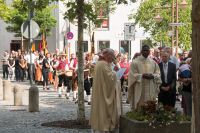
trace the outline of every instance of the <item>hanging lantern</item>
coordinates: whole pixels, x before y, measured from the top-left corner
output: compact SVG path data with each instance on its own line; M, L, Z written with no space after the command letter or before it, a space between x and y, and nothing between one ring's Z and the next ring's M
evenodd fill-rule
M154 18L155 21L159 23L160 22L164 19L158 14L158 16L157 14Z

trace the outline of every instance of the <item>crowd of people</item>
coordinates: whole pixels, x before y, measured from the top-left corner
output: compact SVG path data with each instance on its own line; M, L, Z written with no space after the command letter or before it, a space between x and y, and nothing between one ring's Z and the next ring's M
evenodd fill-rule
M191 57L192 51L186 52L185 50L182 55L178 58L173 56L171 47L166 47L151 49L148 45L144 45L140 53L136 53L131 61L127 61L127 55L117 54L111 49L105 49L100 56L101 57L100 61L96 64L95 68L94 79L94 84L92 90L92 102L90 118L90 122L93 133L117 132L116 129L121 111L119 107L121 106L120 100L120 95L119 91L123 84L122 83L120 88L119 82L116 77L118 72L122 68L126 68L127 72L125 70L124 74L120 80L121 82L128 81L128 101L130 104L132 110L138 109L148 101L158 101L158 104L161 104L168 109L175 108L175 104L177 99L177 93L180 93L182 96L182 105L184 112L184 114L191 117L192 113L192 93L191 78L192 80L191 64L192 62ZM179 88L182 88L178 91L176 83L180 83Z
M182 106L186 115L191 116L192 114L192 98L191 94L192 90L191 79L192 78L191 67L192 60L191 57L192 51L185 51L177 57L172 54L172 49L169 47L161 47L153 49L146 45L144 45L140 53L136 53L130 61L127 53L123 54L108 48L96 54L86 53L84 56L84 87L86 94L86 100L90 106L92 100L91 113L91 120L93 131L108 131L113 130L117 122L117 118L119 110L118 94L121 94L116 90L125 91L118 88L124 88L124 83L127 83L127 100L133 110L141 106L146 101L159 99L157 101L165 106L169 106L174 108L177 97L177 92L182 95ZM4 79L15 80L18 82L23 82L25 78L33 80L37 84L42 84L44 90L49 90L49 84L53 84L54 90L58 92L58 96L62 98L63 94L68 100L70 91L73 91L73 100L77 102L78 82L77 69L78 63L78 59L76 58L76 54L72 53L68 59L65 53L58 50L53 53L47 53L34 51L30 59L30 54L19 50L9 52L5 50L2 59L3 77ZM118 80L117 73L122 69L124 69L123 75ZM91 87L92 89L92 98L91 97ZM176 86L178 82L179 87ZM109 119L110 121L104 122Z

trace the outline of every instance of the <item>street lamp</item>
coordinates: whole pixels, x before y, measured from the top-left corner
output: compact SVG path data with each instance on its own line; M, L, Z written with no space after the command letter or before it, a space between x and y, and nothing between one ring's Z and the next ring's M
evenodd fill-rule
M164 19L158 14L158 16L157 14L154 18L155 21L159 23L160 22Z
M179 4L180 6L180 8L185 9L187 7L188 3L187 4L186 0L184 0Z

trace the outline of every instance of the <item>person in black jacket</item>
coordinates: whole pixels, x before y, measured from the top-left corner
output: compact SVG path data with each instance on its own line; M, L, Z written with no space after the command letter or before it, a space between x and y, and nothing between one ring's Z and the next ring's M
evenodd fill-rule
M44 58L42 68L43 82L43 90L45 90L49 89L48 86L48 75L50 71L50 53L47 53L45 59Z
M162 60L162 61L159 65L160 69L162 84L160 86L160 92L158 96L158 102L163 104L163 106L168 106L173 107L175 106L176 96L176 65L170 62L169 61L169 54L167 52L163 52L161 56Z

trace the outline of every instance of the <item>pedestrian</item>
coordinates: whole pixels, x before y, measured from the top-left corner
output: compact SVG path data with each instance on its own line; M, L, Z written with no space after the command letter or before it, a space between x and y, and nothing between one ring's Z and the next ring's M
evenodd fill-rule
M92 95L91 106L91 111L90 120L91 128L93 133L98 133L115 132L118 124L118 113L120 113L120 109L119 111L118 108L120 103L119 100L119 96L120 86L117 80L116 72L113 71L111 65L112 67L112 63L115 59L114 50L107 48L103 50L102 55L101 61L98 61L95 67L93 83Z
M9 74L10 78L9 76L10 80L14 80L15 73L14 75L15 67L15 59L13 58L13 54L10 54L8 61L9 70L8 68L9 72Z
M55 91L57 91L58 83L58 75L56 74L57 72L57 67L59 63L59 58L57 54L55 54L54 53L53 58L51 62L51 65L53 69L53 73L54 83L54 87Z
M128 77L128 100L131 105L131 109L134 110L142 106L145 102L150 101L156 101L157 95L159 91L159 86L161 82L160 77L160 70L156 62L152 59L148 57L150 52L150 49L148 45L144 45L143 47L142 45L141 56L139 56L135 59L133 61L131 64Z
M43 81L42 72L43 58L44 58L43 55L39 55L39 58L36 59L36 65L35 69L36 67L35 78L35 83L39 84L39 83Z
M43 59L42 68L43 82L43 90L48 90L49 89L48 86L48 74L50 71L50 53L47 53L45 58Z
M191 58L187 58L190 60L186 62L188 63L186 65L184 62L184 64L180 66L179 71L179 80L181 83L181 91L182 99L181 104L183 108L184 114L191 117L192 115L192 81L191 83L192 79L192 73L190 64Z
M170 56L167 52L163 52L161 56L162 60L163 61L159 64L161 75L161 77L162 83L160 87L160 92L158 96L158 102L163 104L163 106L167 106L171 108L173 108L175 107L176 95L176 65L168 61Z
M27 66L28 78L26 79L31 80L35 81L35 69L36 71L35 66L36 57L34 53L35 52L30 52L30 54L26 54L25 57L24 57L27 63Z
M15 77L17 82L21 81L20 80L20 76L21 78L20 74L21 70L20 63L20 58L18 52L16 52L15 61Z
M72 70L73 74L72 73L72 78L71 82L72 80L73 95L73 101L77 101L78 97L77 98L78 90L78 73L77 75L78 62L76 57L74 53L72 53L70 57L69 64L69 69Z
M21 54L20 57L19 63L20 69L20 81L24 82L22 81L24 81L25 73L27 69L27 63L24 57L25 56Z
M71 81L72 76L72 72L70 69L69 71L68 60L66 58L66 54L63 52L62 52L60 54L59 53L60 59L56 68L57 68L58 81L58 96L61 97L62 97L62 83L64 86L64 90L66 93L66 99L69 99L69 95L70 93L71 87L69 83L70 79ZM69 76L68 73L69 72L71 71L71 73Z
M3 64L2 69L3 67L3 78L6 79L4 78L8 79L8 73L9 75L8 68L8 61L9 55L7 51L4 51L3 57L2 57L1 61Z

